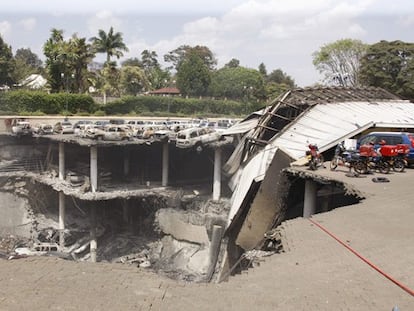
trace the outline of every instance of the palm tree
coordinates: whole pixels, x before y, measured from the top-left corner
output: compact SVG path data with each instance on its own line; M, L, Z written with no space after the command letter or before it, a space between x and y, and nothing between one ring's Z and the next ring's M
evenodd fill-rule
M100 29L98 33L98 37L94 37L90 38L91 43L92 42L95 49L97 53L106 53L107 57L106 62L110 62L111 56L116 56L118 59L123 56L123 51L127 52L129 51L123 41L122 34L123 33L117 32L115 34L112 25L108 33Z

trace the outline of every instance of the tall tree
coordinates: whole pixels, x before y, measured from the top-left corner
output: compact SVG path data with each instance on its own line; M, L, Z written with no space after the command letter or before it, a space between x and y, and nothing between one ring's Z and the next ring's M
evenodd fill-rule
M111 57L115 56L118 59L124 55L123 52L128 52L129 50L123 41L122 33L118 32L114 33L113 27L111 26L108 33L100 29L98 32L98 37L94 37L90 38L91 43L92 42L96 52L99 53L106 53L106 62L110 62Z
M367 51L361 62L360 73L360 79L365 85L370 86L380 87L406 98L414 100L414 44L400 41L381 41L370 46Z
M215 59L213 54L209 48L205 46L201 46L197 45L198 46L192 47L187 45L183 45L172 51L168 52L164 57L165 62L172 63L171 69L179 70L179 68L185 59L191 54L195 54L201 59L204 64L209 70L213 70L217 64L217 60Z
M15 56L15 65L16 63L15 69L13 73L14 80L19 81L27 77L32 74L42 74L43 72L42 62L37 55L30 50L31 49L21 48L16 51Z
M262 76L258 70L246 68L241 66L236 67L224 67L212 73L212 80L209 91L212 96L216 97L246 100L256 100L264 97L264 81Z
M87 89L88 85L87 79L88 75L88 64L91 63L95 55L93 51L92 46L86 42L86 38L78 38L75 33L69 41L69 52L72 56L71 69L74 75L73 87L74 91L83 93Z
M288 75L280 69L275 69L277 70L273 70L268 76L267 75L266 82L273 82L279 84L284 84L288 86L289 88L293 88L296 86L294 80Z
M123 66L120 71L120 88L122 94L135 95L149 89L149 85L149 81L148 81L144 71L140 68L136 66Z
M361 58L362 58L366 51L368 46L359 40L349 39L343 39L327 44L323 46L317 51L313 53L313 63L317 70L325 76L324 80L328 84L336 84L340 86L349 87L359 86L358 73Z
M54 29L51 30L51 35L44 45L43 48L44 55L46 56L46 70L48 74L48 81L52 92L57 92L62 89L64 84L63 82L62 75L65 71L65 66L64 61L62 57L63 51L62 45L64 44L63 34L63 30Z
M0 85L6 85L10 86L16 82L13 78L12 74L15 68L15 63L11 47L5 43L2 37L0 35Z
M260 73L261 73L264 78L268 77L267 76L267 71L266 67L264 63L261 63L258 68Z
M158 54L154 51L145 50L141 52L142 66L149 83L149 87L152 89L156 89L164 87L168 84L165 82L170 80L170 75L168 71L162 69L158 61Z
M210 75L210 71L208 67L200 56L196 51L190 51L186 56L179 67L177 73L177 85L180 90L182 94L192 96L201 96L206 95L211 79Z
M276 98L278 96L288 90L296 87L295 81L287 74L280 69L276 69L271 72L271 73L267 75L266 82L266 94L268 99Z
M233 58L223 67L234 68L239 67L240 65L240 61L237 59Z

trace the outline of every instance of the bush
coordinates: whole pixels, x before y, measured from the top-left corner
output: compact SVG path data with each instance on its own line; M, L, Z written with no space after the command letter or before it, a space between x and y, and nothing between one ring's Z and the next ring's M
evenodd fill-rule
M256 108L257 104L239 102L227 100L199 99L192 98L188 99L177 97L149 96L127 96L111 102L101 108L109 115L126 114L134 113L136 114L156 116L154 115L171 116L193 116L197 115L222 116L240 116L253 111L252 109Z
M10 91L2 93L0 97L0 110L11 111L14 113L26 112L30 114L31 113L58 114L63 111L73 114L78 112L91 113L96 110L97 106L91 97L87 95L79 94L58 93L50 94L40 91L17 90L15 91Z

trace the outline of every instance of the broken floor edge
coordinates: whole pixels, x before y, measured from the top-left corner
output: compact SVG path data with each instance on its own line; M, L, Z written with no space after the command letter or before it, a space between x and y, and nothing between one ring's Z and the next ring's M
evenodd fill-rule
M289 167L291 168L286 168L282 171L293 176L300 177L306 179L311 179L317 182L324 184L334 182L343 185L346 195L353 195L359 198L359 199L363 199L367 198L368 194L358 189L353 185L334 178L331 178L319 175L310 171L304 171L303 169L295 168Z
M56 191L61 192L68 196L72 196L81 200L90 201L98 201L114 199L128 199L132 197L144 197L154 195L166 197L170 197L174 195L177 190L173 190L165 187L157 187L144 189L130 190L123 190L121 189L109 192L87 192L81 193L78 188L73 187L65 181L41 174L30 172L15 172L11 173L0 173L0 177L7 177L16 178L14 177L29 178L32 180L51 187Z

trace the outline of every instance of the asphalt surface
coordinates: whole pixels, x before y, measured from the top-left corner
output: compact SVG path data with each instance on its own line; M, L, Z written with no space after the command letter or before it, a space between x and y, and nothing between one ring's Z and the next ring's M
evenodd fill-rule
M354 178L345 176L346 169L332 172L327 169L319 169L316 174L343 181L352 189L360 191L366 197L360 203L314 216L310 219L299 218L285 222L280 226L285 252L265 258L259 266L219 284L202 284L180 283L132 266L104 263L78 263L50 257L41 257L12 260L0 260L0 310L354 310L391 310L396 306L402 311L414 310L414 296L410 293L414 288L414 168L402 173L394 173L387 175L369 175L364 178ZM389 183L373 183L372 177L388 177ZM319 224L344 244L340 243L314 223ZM377 270L365 262L362 258L370 262Z

